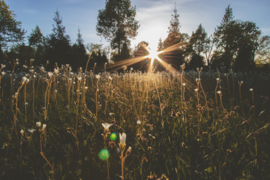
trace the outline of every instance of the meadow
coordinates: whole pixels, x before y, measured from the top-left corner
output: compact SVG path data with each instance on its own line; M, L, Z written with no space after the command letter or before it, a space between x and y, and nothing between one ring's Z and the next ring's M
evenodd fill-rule
M103 72L95 75L94 70L71 72L68 65L57 68L52 72L47 72L46 67L32 68L26 67L18 72L6 71L3 64L1 68L0 134L0 180L14 179L43 180L47 179L80 180L89 179L93 180L118 179L137 180L164 179L176 180L185 179L251 179L270 179L270 135L269 131L270 123L270 105L269 101L270 89L269 81L270 77L270 72L228 72L200 71L185 71L184 66L177 72L154 72L144 73L125 68L122 73L116 72Z

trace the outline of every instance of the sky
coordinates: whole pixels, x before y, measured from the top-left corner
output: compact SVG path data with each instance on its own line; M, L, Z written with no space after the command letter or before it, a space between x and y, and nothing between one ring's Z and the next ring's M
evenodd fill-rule
M179 15L180 26L180 32L191 35L192 31L196 31L197 27L201 24L209 35L214 33L216 27L220 24L225 13L225 10L229 4L233 11L234 19L254 22L260 29L263 35L270 35L270 23L269 19L270 15L270 0L131 0L131 5L136 7L136 15L135 19L139 21L140 27L138 30L138 35L133 39L131 39L131 46L132 48L140 42L144 41L148 42L151 49L157 49L157 45L160 37L163 41L168 37L168 29L176 2L176 8ZM66 32L70 37L72 45L76 41L79 28L85 43L103 44L103 47L109 45L109 42L97 35L96 30L98 11L105 8L105 0L4 0L10 9L16 14L16 20L22 21L22 28L26 30L28 36L32 31L38 25L43 35L46 36L52 33L53 24L55 23L53 20L56 10L58 10L62 19L62 23L66 28Z

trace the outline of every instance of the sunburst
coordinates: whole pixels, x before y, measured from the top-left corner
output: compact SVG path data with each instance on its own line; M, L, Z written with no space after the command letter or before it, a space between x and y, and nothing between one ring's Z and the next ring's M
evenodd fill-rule
M146 59L151 59L151 61L149 67L148 72L152 72L153 68L153 64L154 60L158 60L161 65L168 71L171 73L176 72L177 72L177 69L176 69L165 61L160 58L159 55L162 53L166 53L178 49L182 46L186 46L186 42L182 42L175 44L166 48L161 51L158 51L152 50L144 44L141 46L149 52L149 55L136 57L120 61L116 62L114 63L116 64L110 64L108 68L112 69L109 71L113 71L121 69L123 65L129 66L133 64L137 63Z
M163 52L164 51L160 51L158 52L154 50L149 49L151 48L145 47L144 47L149 53L148 57L147 55L146 58L150 58L151 60L150 65L148 71L149 72L151 72L153 68L153 63L155 59L159 60L160 61L162 60L157 56Z

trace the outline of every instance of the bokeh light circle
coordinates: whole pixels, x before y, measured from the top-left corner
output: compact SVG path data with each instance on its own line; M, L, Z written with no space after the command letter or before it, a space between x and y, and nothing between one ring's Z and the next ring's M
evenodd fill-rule
M99 155L100 159L105 160L107 160L108 159L110 155L108 150L106 149L102 149L99 153Z
M116 133L112 133L110 136L111 141L112 140L116 140L117 138L117 134Z

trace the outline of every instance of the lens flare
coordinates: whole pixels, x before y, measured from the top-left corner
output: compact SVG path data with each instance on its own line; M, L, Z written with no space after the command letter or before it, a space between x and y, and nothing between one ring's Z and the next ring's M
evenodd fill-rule
M99 152L99 156L101 160L107 160L108 159L110 155L108 150L107 149L103 149Z
M116 133L112 133L110 136L111 141L112 140L116 140L117 138L117 134Z
M177 70L177 69L170 65L164 60L161 59L158 55L162 53L166 53L177 50L178 49L185 49L185 47L189 44L185 41L183 41L173 45L166 48L161 51L157 51L159 52L150 49L150 48L145 45L141 46L150 53L148 54L150 55L135 57L128 59L119 61L109 65L108 67L108 71L115 71L121 69L123 65L128 66L132 65L139 62L143 61L146 59L152 60L149 62L148 72L152 72L154 61L157 60L169 73L174 74L180 71ZM97 68L97 70L101 70L103 67L103 66L99 68Z

